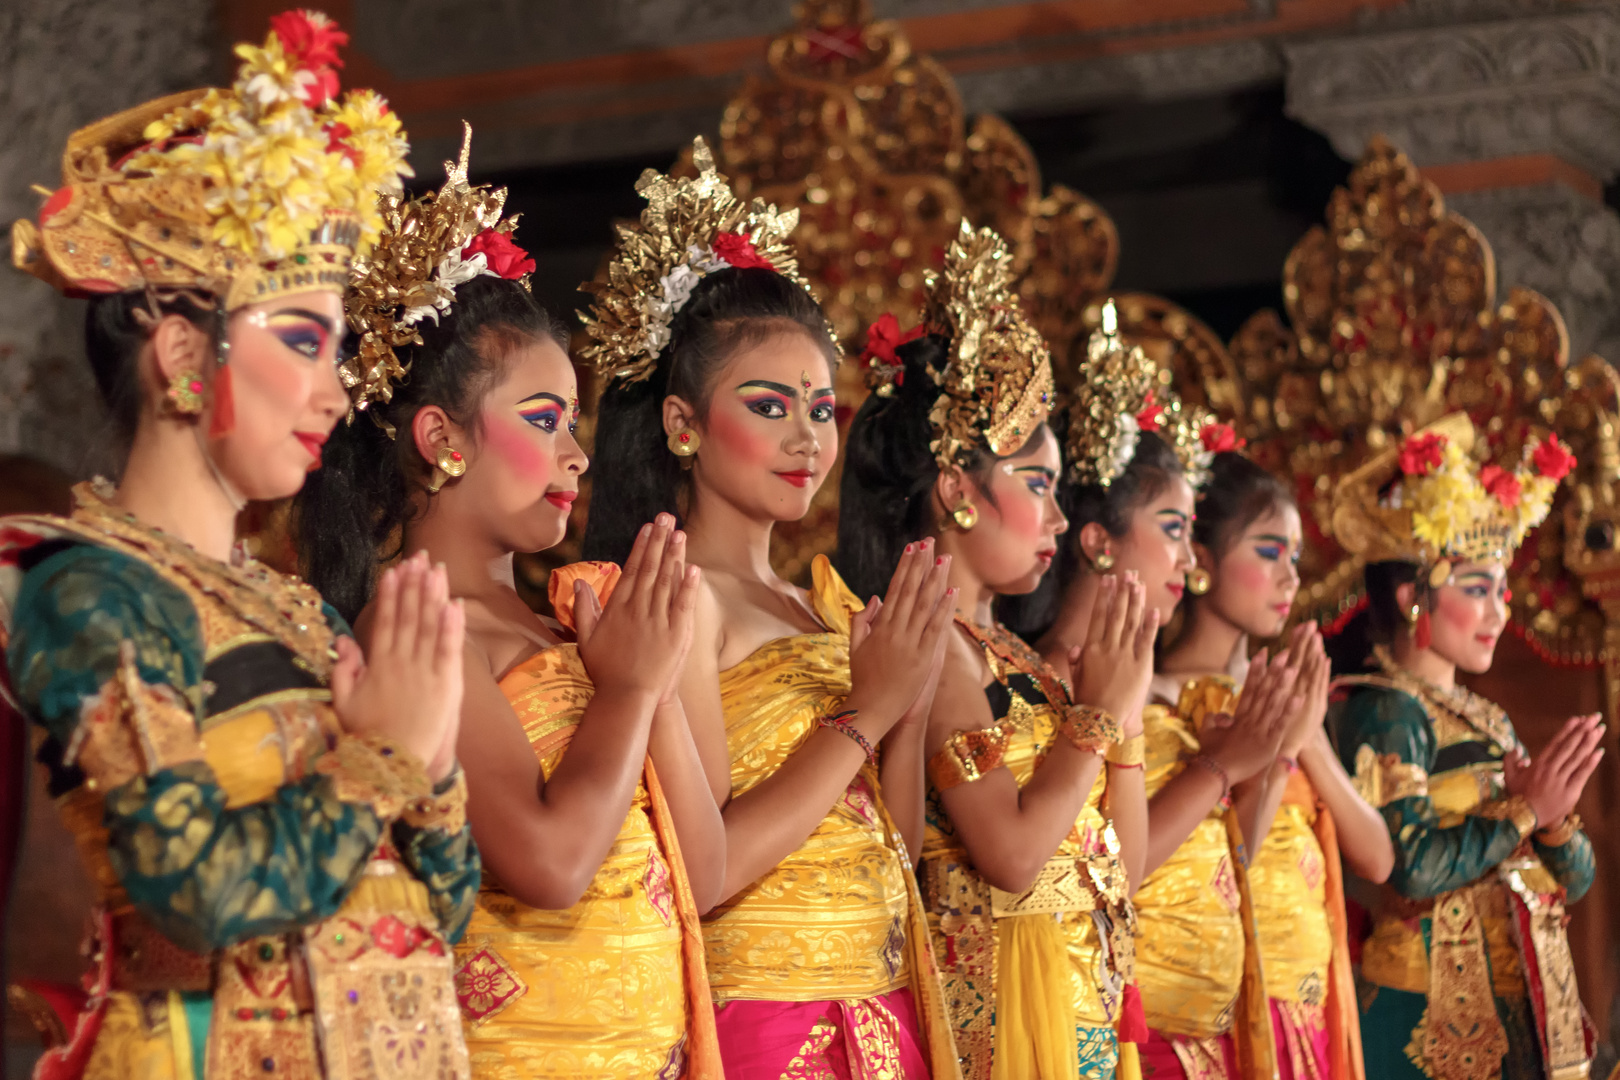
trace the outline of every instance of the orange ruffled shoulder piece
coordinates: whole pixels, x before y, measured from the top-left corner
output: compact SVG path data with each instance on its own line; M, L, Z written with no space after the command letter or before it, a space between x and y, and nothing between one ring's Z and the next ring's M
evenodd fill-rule
M591 586L600 604L606 603L622 576L622 569L617 563L598 561L583 561L566 565L551 571L548 583L548 597L558 622L571 631L577 630L574 617L575 581L582 581Z

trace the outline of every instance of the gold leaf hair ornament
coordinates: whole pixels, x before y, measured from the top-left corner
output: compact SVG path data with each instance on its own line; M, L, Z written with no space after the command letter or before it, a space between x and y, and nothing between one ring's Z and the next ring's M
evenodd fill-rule
M592 341L581 352L605 378L628 383L645 380L655 371L658 357L669 342L672 322L703 278L721 269L756 267L772 270L810 292L789 239L800 217L797 208L781 211L757 198L744 204L716 169L710 149L700 136L693 143L693 162L699 173L698 178L674 177L646 169L635 188L648 203L637 225L619 225L615 252L605 281L592 281L581 287L595 298L588 313L580 313Z
M374 91L356 90L338 100L338 49L349 37L323 14L290 10L274 17L264 45L239 44L235 51L242 62L233 86L173 94L101 120L70 135L63 159L63 186L48 195L37 219L13 224L13 262L20 268L68 292L102 294L144 289L151 295L193 291L210 294L225 311L292 291L342 291L347 287L351 258L369 248L381 226L376 194L401 192L408 148L399 120Z
M1119 335L1117 310L1111 297L1103 304L1100 328L1089 337L1086 355L1079 365L1075 387L1068 400L1066 453L1070 478L1077 483L1108 487L1130 465L1142 431L1157 431L1166 409L1173 403L1179 412L1179 402L1158 402L1158 368L1139 345L1127 345Z
M868 327L861 359L866 365L866 381L868 388L881 397L891 397L895 388L904 386L904 363L897 353L898 348L921 337L927 329L921 324L908 331L901 332L897 318L891 313L884 313Z
M932 374L941 391L930 416L935 437L929 446L942 469L964 464L973 451L982 448L1000 458L1015 454L1048 416L1053 402L1054 384L1047 345L1020 308L1013 285L1012 256L1002 238L989 228L974 231L964 220L960 233L946 252L943 269L925 274L927 330L950 340L946 364Z
M390 402L394 386L408 374L395 352L399 347L423 342L418 325L426 318L436 322L454 303L457 287L483 275L518 281L526 289L535 261L512 240L518 217L501 218L508 189L468 183L471 128L464 123L464 140L457 162L445 161L447 181L439 190L408 201L396 194L380 195L377 208L385 225L370 255L354 259L351 290L344 299L347 321L360 340L355 354L340 365L339 375L351 395L352 414L376 402ZM379 418L378 422L392 435L392 427Z
M1413 562L1430 569L1429 584L1444 584L1454 561L1510 560L1529 532L1545 519L1559 483L1575 466L1575 457L1552 435L1527 445L1512 472L1495 463L1475 461L1475 429L1465 413L1453 413L1403 440L1341 480L1333 493L1330 532L1340 545L1366 563L1393 560Z

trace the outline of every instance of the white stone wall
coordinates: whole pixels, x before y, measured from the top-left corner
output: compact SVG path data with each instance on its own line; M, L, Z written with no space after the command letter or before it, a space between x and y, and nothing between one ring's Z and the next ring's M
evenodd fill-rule
M7 0L0 7L0 228L36 212L41 199L29 185L59 185L61 152L69 133L91 121L158 96L211 82L227 71L227 51L218 40L214 0ZM80 476L110 466L103 416L82 353L83 302L62 300L49 287L7 266L0 270L0 453L23 453Z

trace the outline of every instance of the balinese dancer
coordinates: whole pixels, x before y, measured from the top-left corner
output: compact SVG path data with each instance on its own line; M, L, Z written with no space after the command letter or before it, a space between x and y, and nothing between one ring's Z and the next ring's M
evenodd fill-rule
M447 569L451 594L467 606L468 629L459 755L470 784L469 816L485 862L486 877L467 935L457 950L457 990L476 1076L719 1078L698 916L681 850L697 852L699 894L714 902L724 845L719 816L673 689L689 634L697 571L685 572L682 536L667 519L647 528L624 567L574 566L554 576L555 608L575 633L545 624L514 589L513 554L552 548L563 539L586 458L575 439L578 389L561 328L530 296L527 278L535 263L513 242L514 219L501 220L506 191L468 184L465 147L442 190L412 201L385 200L386 231L358 272L346 307L360 346L343 370L360 413L327 444L327 466L300 496L304 557L310 580L353 610L366 603L380 562L421 552Z
M1140 714L1150 679L1157 618L1135 578L1107 578L1079 663L1075 694L1038 655L992 617L995 598L1032 592L1046 572L1067 523L1055 500L1061 465L1059 445L1046 422L1054 392L1047 347L1020 311L1011 287L1010 255L999 236L965 227L928 284L927 333L900 335L891 315L868 331L869 378L875 388L852 423L842 481L838 560L857 593L872 593L887 579L906 544L932 536L940 553L951 557L950 581L958 590L955 622L925 741L931 785L919 873L964 1075L975 1080L1028 1077L1113 1078L1119 1056L1117 1032L1135 953L1127 867L1145 861L1147 818L1142 780Z
M1380 810L1395 848L1394 864L1362 952L1362 1031L1368 1076L1438 1080L1483 1076L1554 1079L1587 1075L1592 1038L1578 996L1565 926L1565 904L1580 898L1594 878L1592 849L1573 808L1602 755L1599 717L1573 717L1531 762L1502 709L1456 684L1457 672L1486 672L1506 618L1505 566L1530 529L1540 523L1574 458L1551 436L1528 447L1513 470L1475 462L1473 425L1456 413L1406 439L1338 483L1331 516L1336 540L1363 560L1378 673L1341 680L1351 690L1336 720L1336 744L1362 795Z
M1268 767L1276 755L1297 670L1286 655L1269 662L1262 652L1248 673L1249 692L1234 711L1228 695L1208 709L1202 682L1177 692L1157 680L1143 718L1149 825L1144 875L1134 898L1138 924L1136 975L1149 1032L1142 1051L1144 1075L1230 1078L1271 1075L1270 1031L1261 986L1232 788ZM1085 642L1104 579L1134 570L1163 626L1181 601L1190 570L1195 491L1187 475L1200 461L1203 420L1160 389L1157 368L1139 347L1127 345L1118 335L1112 302L1104 306L1102 326L1091 338L1072 393L1056 418L1065 435L1066 481L1059 492L1073 538L1060 550L1056 615L1036 647L1059 672L1067 672L1071 650Z
M798 214L735 199L701 140L695 147L696 180L644 174L637 188L650 203L638 225L622 227L607 282L595 284L589 352L608 379L599 414L587 555L622 559L642 522L660 512L674 515L686 530L688 559L703 569L694 637L679 693L725 822L726 854L721 900L706 918L707 961L725 1070L729 1080L776 1079L784 1074L954 1078L957 1068L910 857L923 828L922 730L953 606L946 589L947 562L924 540L902 558L884 599L862 606L822 557L809 592L777 577L767 557L774 523L802 518L837 455L832 384L836 351L824 316L800 277L788 238Z
M91 294L86 346L100 392L130 448L120 482L80 485L72 517L7 519L0 562L9 697L39 727L50 784L100 894L87 1003L68 1044L41 1059L40 1077L465 1077L469 1069L454 995L450 947L469 917L480 874L454 754L464 620L440 572L415 559L386 574L364 654L313 588L253 561L235 544L236 517L248 499L280 499L298 492L348 405L336 369L350 265L378 236L377 192L399 192L406 146L397 119L367 90L336 100L337 48L347 37L322 15L294 11L276 17L264 46L238 45L243 63L234 86L166 97L79 130L67 143L64 183L13 235L19 266L69 292Z
M1393 849L1379 813L1358 796L1322 727L1327 705L1327 666L1316 658L1305 708L1292 720L1270 771L1260 773L1265 788L1255 832L1265 839L1253 848L1248 874L1281 1080L1359 1080L1364 1074L1348 944L1340 852L1353 873L1368 881L1383 882L1393 862ZM1160 676L1180 684L1210 676L1239 677L1248 663L1250 638L1268 639L1282 632L1300 584L1296 564L1302 541L1300 513L1284 484L1240 452L1235 434L1224 424L1205 427L1204 448L1212 453L1208 477L1199 490L1193 543L1199 566L1189 574L1189 594L1183 631L1160 659Z

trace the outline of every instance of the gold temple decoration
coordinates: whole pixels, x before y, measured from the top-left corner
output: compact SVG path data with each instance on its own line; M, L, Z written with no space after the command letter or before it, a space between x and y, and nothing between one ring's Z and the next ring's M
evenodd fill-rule
M1549 430L1577 456L1576 473L1558 487L1549 519L1527 537L1509 571L1512 625L1539 654L1555 662L1591 665L1620 655L1605 645L1605 617L1585 596L1620 610L1620 562L1612 538L1620 517L1613 500L1620 459L1614 426L1620 403L1610 366L1595 356L1570 366L1566 330L1554 305L1531 289L1515 288L1498 302L1494 259L1487 241L1469 221L1447 210L1439 190L1385 139L1375 137L1348 179L1331 197L1325 220L1298 243L1283 267L1287 324L1270 310L1251 317L1230 343L1234 374L1206 385L1208 395L1231 405L1258 461L1295 482L1307 537L1297 618L1333 619L1353 606L1360 588L1362 559L1343 550L1328 534L1334 484L1419 429L1452 412L1465 412L1477 433L1472 458L1509 467Z
M1035 156L1008 123L992 114L968 120L951 75L931 57L915 53L898 23L872 20L867 0L801 0L795 27L769 43L767 76L751 77L724 112L717 158L740 198L754 197L801 213L794 239L801 274L811 281L847 353L860 354L864 329L887 312L909 327L920 322L925 309L924 272L939 267L963 223L994 230L1007 244L1011 279L1022 310L1049 347L1056 386L1071 387L1089 335L1101 322L1102 302L1117 267L1120 240L1111 219L1095 202L1061 184L1044 191ZM1225 344L1191 315L1159 297L1126 293L1117 297L1121 333L1142 345L1162 371L1197 385L1233 386ZM831 549L836 529L837 476L826 482L804 521L775 529L775 563L786 576L803 577L814 554ZM840 417L847 418L867 392L858 365L848 364L839 373ZM1231 412L1227 402L1206 399L1195 389L1189 402Z

